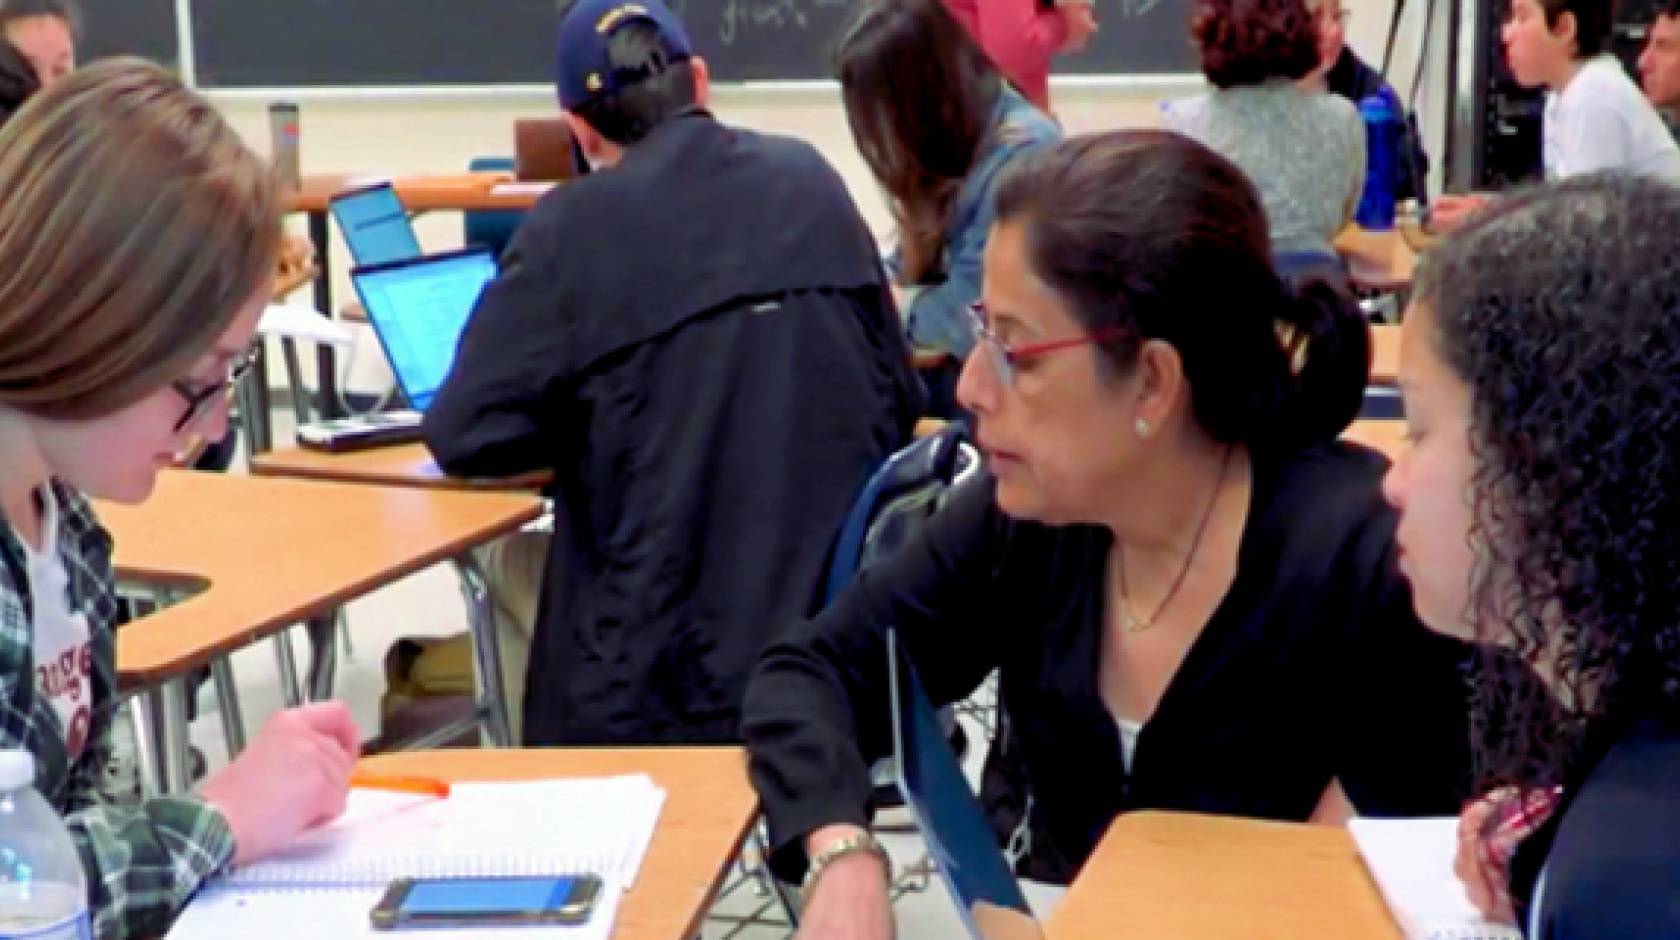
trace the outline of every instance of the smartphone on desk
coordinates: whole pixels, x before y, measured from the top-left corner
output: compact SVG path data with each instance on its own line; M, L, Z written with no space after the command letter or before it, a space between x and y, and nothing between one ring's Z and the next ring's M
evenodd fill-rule
M604 885L597 875L581 875L395 879L370 914L373 926L379 929L492 926L579 925L589 922Z

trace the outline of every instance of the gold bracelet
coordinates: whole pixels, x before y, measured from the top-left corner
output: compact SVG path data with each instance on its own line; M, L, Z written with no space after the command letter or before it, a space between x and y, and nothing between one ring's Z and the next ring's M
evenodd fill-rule
M861 831L832 842L811 858L802 889L807 895L822 872L832 863L843 857L860 853L872 854L881 864L886 881L890 884L892 879L892 867L890 858L883 845L868 831Z

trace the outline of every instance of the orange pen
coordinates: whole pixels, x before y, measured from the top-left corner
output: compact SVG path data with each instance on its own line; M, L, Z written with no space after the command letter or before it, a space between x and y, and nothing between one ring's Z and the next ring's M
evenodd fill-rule
M419 776L385 775L358 770L353 773L349 783L352 788L371 789L428 795L440 798L447 798L450 794L450 783L439 779Z

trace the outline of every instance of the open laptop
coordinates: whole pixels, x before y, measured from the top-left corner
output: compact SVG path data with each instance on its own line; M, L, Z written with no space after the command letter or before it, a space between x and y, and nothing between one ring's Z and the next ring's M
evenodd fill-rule
M889 630L887 647L893 721L893 738L899 787L972 940L1041 940L1043 935L950 744L947 735L894 631Z
M499 273L495 258L488 248L477 247L353 268L351 280L409 406L409 410L390 411L320 422L298 428L299 443L316 450L339 451L417 440L423 413L432 403L451 369L461 337L483 289Z
M425 412L451 369L459 341L481 293L498 272L495 257L488 248L476 246L465 249L354 268L351 280L403 392L414 411Z
M390 182L386 181L337 194L330 199L329 208L339 227L355 265L360 266L381 264L413 258L421 254L421 249L410 218Z

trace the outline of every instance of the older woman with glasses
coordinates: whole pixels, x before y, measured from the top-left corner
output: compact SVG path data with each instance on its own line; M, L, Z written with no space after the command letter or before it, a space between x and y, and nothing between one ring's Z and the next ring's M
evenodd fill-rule
M1023 847L1018 873L1056 883L1072 878L1118 812L1163 808L1289 820L1338 819L1351 811L1394 814L1455 812L1467 790L1467 701L1458 670L1469 650L1420 626L1390 543L1396 519L1379 492L1385 459L1335 439L1358 409L1370 350L1365 324L1337 290L1314 281L1295 294L1273 270L1264 213L1254 188L1231 162L1187 138L1158 131L1125 131L1072 140L1027 159L1002 182L973 326L981 353L967 360L959 388L990 472L959 491L900 552L880 562L813 620L792 628L764 654L747 695L744 726L753 778L769 817L777 872L795 879L815 857L801 937L891 935L879 847L869 837L870 762L890 750L885 633L894 626L931 696L942 703L962 698L999 670L1004 733L992 744L981 789L1000 842Z

